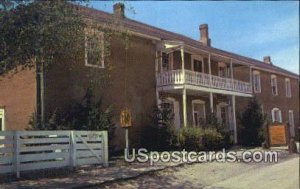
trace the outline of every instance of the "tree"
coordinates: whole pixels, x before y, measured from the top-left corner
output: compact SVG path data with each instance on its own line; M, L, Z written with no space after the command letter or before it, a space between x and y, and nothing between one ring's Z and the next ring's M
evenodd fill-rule
M260 146L264 140L265 136L264 135L264 126L266 123L266 116L262 111L260 103L258 102L256 98L253 98L249 103L245 111L241 113L238 117L239 120L241 124L240 131L240 143L244 146Z
M35 68L37 73L38 97L39 101L37 105L37 121L44 125L45 121L44 110L44 96L43 92L44 86L44 72L47 67L57 60L68 60L68 63L72 63L79 59L84 47L84 31L85 23L78 11L80 7L63 0L49 1L19 1L1 0L0 9L0 76L12 70L18 71L20 69L31 68Z
M79 57L73 56L78 54L78 52L82 50L82 44L84 35L82 35L85 24L82 18L77 11L78 7L66 2L62 0L52 1L35 1L22 3L22 1L10 1L4 0L2 3L2 10L0 7L0 49L2 49L0 53L0 75L10 70L15 68L19 65L23 67L46 66L52 62L55 57L62 57L71 61L74 61ZM8 7L3 4L4 2L7 6L10 3L16 5Z

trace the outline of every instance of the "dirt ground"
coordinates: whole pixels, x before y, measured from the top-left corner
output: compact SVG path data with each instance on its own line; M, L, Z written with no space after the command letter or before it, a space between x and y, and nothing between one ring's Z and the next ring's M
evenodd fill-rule
M261 188L284 189L292 189L299 188L299 155L293 155L281 160L277 163L219 163L217 162L186 165L182 167L173 168L140 177L134 180L128 180L97 187L94 188L124 188L128 189L139 188L192 188L223 189L241 188L242 189L253 188L257 189Z

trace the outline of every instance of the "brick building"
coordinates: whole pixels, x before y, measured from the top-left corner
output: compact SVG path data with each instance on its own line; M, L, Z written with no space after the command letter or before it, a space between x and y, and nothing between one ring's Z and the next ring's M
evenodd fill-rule
M46 115L55 110L68 104L80 101L83 97L93 74L100 75L109 72L109 85L97 88L94 92L102 97L105 105L113 105L115 116L115 123L119 125L119 114L126 104L132 110L133 118L133 127L131 133L132 138L137 144L141 127L147 124L147 118L153 107L163 99L171 105L174 115L174 126L178 128L189 126L199 126L205 121L208 114L212 112L216 114L218 118L233 134L235 140L237 143L237 113L243 111L249 99L255 96L262 104L263 111L269 115L273 122L289 123L290 135L299 137L299 76L272 64L270 56L266 57L261 61L224 51L211 46L211 39L209 38L208 25L202 24L199 28L199 41L187 37L125 18L123 4L115 4L113 14L82 7L81 9L87 20L104 27L116 20L130 35L129 39L130 43L128 50L125 50L121 37L117 35L107 40L103 31L97 31L101 40L98 44L109 43L110 47L110 56L99 54L102 62L95 64L89 61L89 52L86 47L82 55L82 59L70 68L70 64L53 64L45 73L41 74L32 70L24 70L17 73L0 76L0 122L2 130L21 130L27 127L30 116L36 111L44 111ZM118 127L115 133L115 145L124 146L124 131ZM127 83L125 96L124 79ZM42 103L41 98L45 99Z

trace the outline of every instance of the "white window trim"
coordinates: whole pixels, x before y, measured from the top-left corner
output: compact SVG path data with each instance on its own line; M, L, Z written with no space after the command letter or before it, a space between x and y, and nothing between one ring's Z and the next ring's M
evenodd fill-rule
M2 131L5 131L5 109L4 108L0 108L0 117L2 117ZM0 131L1 131L1 130L0 129Z
M91 64L88 63L88 59L87 54L88 53L87 46L87 37L88 33L85 29L85 66L89 67L98 68L105 68L105 55L104 50L101 51L101 64L97 65ZM105 49L104 36L104 32L100 31L96 31L97 33L98 34L102 36L100 36L102 40L100 41L102 48L103 49Z
M199 100L201 99L195 99L197 100L192 100L192 110L193 122L193 126L196 126L195 123L194 109L194 105L197 104L199 104L204 105L203 108L204 116L203 114L205 121L206 119L206 111L205 106L205 101Z
M272 95L277 96L278 94L278 89L277 76L275 75L271 75L271 87ZM275 80L275 88L276 90L275 89L276 93L275 95L273 92L272 86L273 88L272 81L274 78Z
M279 122L282 123L282 114L280 109L278 108L273 108L271 112L272 116L272 122L275 122L275 111L279 111Z
M291 98L292 97L291 88L291 82L289 78L286 78L285 81L286 97ZM288 82L289 85L287 85Z
M253 71L253 82L254 92L257 93L261 93L261 79L260 75L261 76L259 71ZM255 81L255 76L259 75L257 76L259 76L259 89L257 90L256 91L255 83L256 79Z
M192 55L191 58L191 70L194 71L195 71L194 68L194 60L202 61L202 72L200 73L204 73L204 60L202 56L198 55Z

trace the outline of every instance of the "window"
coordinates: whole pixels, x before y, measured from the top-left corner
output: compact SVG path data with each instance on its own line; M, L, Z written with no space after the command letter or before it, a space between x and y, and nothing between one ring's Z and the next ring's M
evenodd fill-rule
M260 93L261 91L261 85L260 72L256 71L254 71L253 74L253 80L254 92L256 93Z
M4 131L5 129L5 124L4 126L5 122L5 113L3 108L0 108L0 131Z
M192 61L191 64L191 68L193 71L200 72L204 72L204 65L203 58L199 56L192 56L191 61Z
M227 69L227 65L223 62L219 62L218 65L218 75L221 77L228 77L229 75L229 69Z
M170 54L164 53L162 53L162 61L161 59L162 63L162 71L168 71L173 69L173 53L168 53Z
M277 77L275 75L271 75L271 82L272 94L274 95L278 95L277 82Z
M289 97L290 99L291 95L291 86L290 79L286 78L285 81L286 95L286 97Z
M293 138L295 135L294 120L293 111L291 110L289 110L288 115L289 121L290 133Z
M282 122L282 118L281 111L279 108L273 108L271 114L272 112L272 120L273 122L277 122L281 123Z
M193 125L196 126L200 126L204 124L205 122L206 117L205 110L205 102L200 100L194 100L192 101L193 115Z
M90 30L85 32L85 65L91 67L104 68L104 61L105 55L104 48L105 50L104 41L104 33L99 31L93 30L92 29Z

